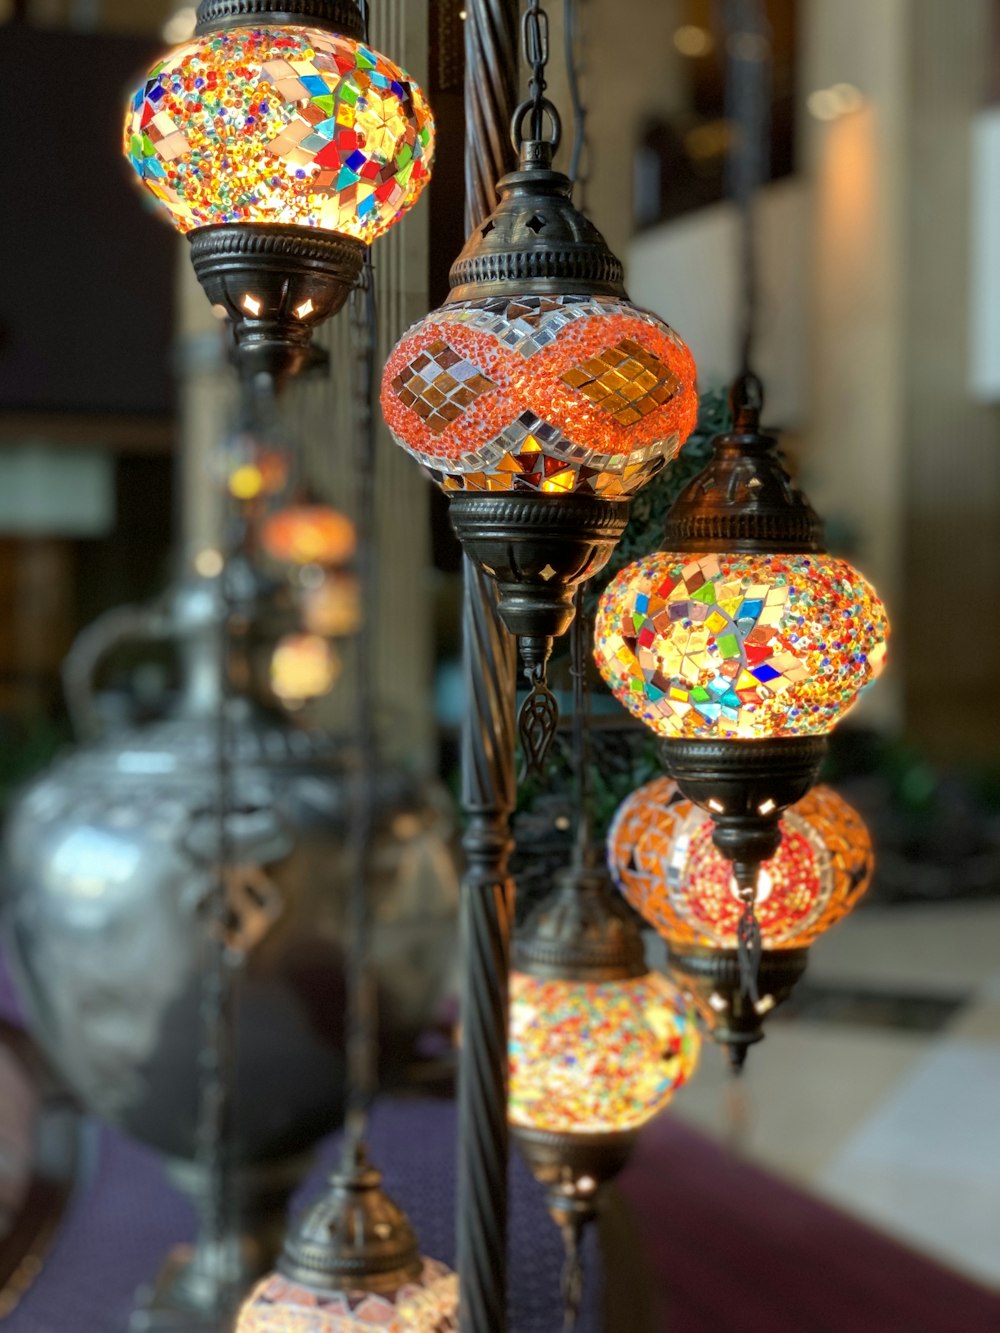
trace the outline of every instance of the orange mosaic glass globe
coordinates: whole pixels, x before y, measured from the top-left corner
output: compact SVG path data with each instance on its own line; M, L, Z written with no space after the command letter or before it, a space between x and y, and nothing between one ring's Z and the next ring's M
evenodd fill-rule
M619 297L527 294L457 302L444 306L413 327L396 346L383 375L381 400L384 417L397 442L430 470L432 476L447 491L579 493L617 499L632 495L674 457L694 427L697 410L694 362L685 344L662 320Z
M629 903L674 947L696 946L730 949L737 948L737 927L743 908L733 883L732 868L712 842L714 824L710 815L683 796L670 778L662 777L637 790L619 808L608 835L608 857L611 874ZM867 890L874 867L872 846L865 824L848 803L829 787L819 786L782 816L782 842L777 854L760 869L756 910L765 949L798 949L810 946L819 936L850 912Z
M123 148L140 180L181 232L218 224L249 222L315 227L371 243L412 206L428 181L434 146L434 125L422 92L399 67L364 44L334 33L298 26L236 27L195 37L153 66L128 105Z
M611 1133L638 1129L665 1107L694 1071L701 1048L693 1012L678 990L662 976L654 973L624 981L602 982L546 980L515 972L511 980L510 1077L509 1119L514 1127L566 1134Z
M881 599L850 564L825 554L693 555L656 552L621 570L602 595L596 623L594 656L603 677L622 705L663 737L755 739L826 734L831 730L883 667L889 626Z

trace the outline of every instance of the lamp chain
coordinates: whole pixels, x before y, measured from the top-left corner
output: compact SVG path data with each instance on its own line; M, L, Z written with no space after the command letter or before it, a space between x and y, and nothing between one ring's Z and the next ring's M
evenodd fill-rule
M519 105L513 115L511 134L514 146L522 157L530 161L551 160L551 153L557 149L561 138L561 120L556 107L545 95L547 87L546 71L550 53L548 13L541 7L540 0L530 0L521 19L521 40L522 56L530 71L528 99ZM533 151L531 146L543 144L546 116L551 121L552 133L548 141L549 153ZM530 131L526 141L522 136L526 120Z

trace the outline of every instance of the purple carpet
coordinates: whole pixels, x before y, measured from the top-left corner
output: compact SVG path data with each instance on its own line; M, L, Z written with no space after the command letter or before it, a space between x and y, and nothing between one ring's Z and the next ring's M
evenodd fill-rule
M93 1131L93 1160L39 1277L15 1311L3 1320L4 1333L124 1333L135 1289L154 1275L170 1246L191 1237L195 1225L191 1210L167 1183L155 1155L109 1131ZM375 1113L370 1140L374 1159L385 1172L387 1188L415 1222L426 1254L454 1263L455 1109L450 1103L427 1101L385 1102ZM546 1214L539 1190L519 1159L511 1166L511 1333L551 1333L561 1326L558 1288L562 1242ZM595 1257L589 1254L586 1311L580 1333L595 1333L600 1325L595 1313L600 1301ZM322 1174L317 1170L296 1202L299 1207L321 1188ZM336 1146L330 1141L320 1154L320 1164L332 1165Z
M622 1194L641 1220L640 1232L661 1289L665 1328L671 1333L1000 1333L1000 1297L937 1265L878 1232L736 1158L668 1116L650 1126L621 1182Z

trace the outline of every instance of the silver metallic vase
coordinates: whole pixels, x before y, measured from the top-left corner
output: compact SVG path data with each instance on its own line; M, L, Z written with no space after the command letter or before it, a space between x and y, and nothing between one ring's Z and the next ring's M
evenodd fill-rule
M219 588L207 581L174 592L153 608L116 611L83 634L67 666L68 697L78 730L94 733L98 719L89 682L100 659L124 638L178 638L185 680L181 704L168 719L96 738L63 758L26 789L9 814L5 844L6 933L17 986L36 1038L87 1109L165 1155L178 1182L196 1197L205 1184L197 1159L200 960L206 941L203 907L213 882L218 849ZM242 620L248 631L227 707L232 797L226 839L232 854L229 894L234 936L244 962L238 1009L234 1191L243 1234L239 1262L252 1270L273 1260L287 1199L317 1139L338 1127L344 1108L343 1000L348 826L351 814L350 753L324 737L299 730L259 701L267 695L255 666L286 618L280 606L251 585ZM453 956L458 892L446 805L440 793L396 770L381 774L377 836L371 873L384 1080L394 1080L440 1000ZM189 1276L183 1300L198 1305L198 1283Z

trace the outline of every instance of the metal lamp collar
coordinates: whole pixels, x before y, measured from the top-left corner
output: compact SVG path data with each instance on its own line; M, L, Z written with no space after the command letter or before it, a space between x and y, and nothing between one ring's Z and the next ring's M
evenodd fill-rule
M389 1297L420 1276L422 1264L417 1237L406 1215L381 1188L382 1174L370 1164L364 1144L348 1146L343 1162L331 1178L328 1190L302 1217L286 1241L278 1270L290 1280L326 1290L362 1290Z
M555 889L531 915L514 948L514 967L519 971L538 979L592 982L615 982L638 978L648 973L640 929L616 893L605 870L586 867L567 871L560 878Z
M354 40L364 40L364 21L356 0L201 0L197 13L196 34L200 36L234 27L300 26L331 31Z
M762 432L759 424L764 395L759 378L750 371L737 378L730 395L733 428L713 441L713 458L679 496L667 516L663 549L685 553L728 553L775 554L817 553L826 549L822 521L782 465L775 437Z

